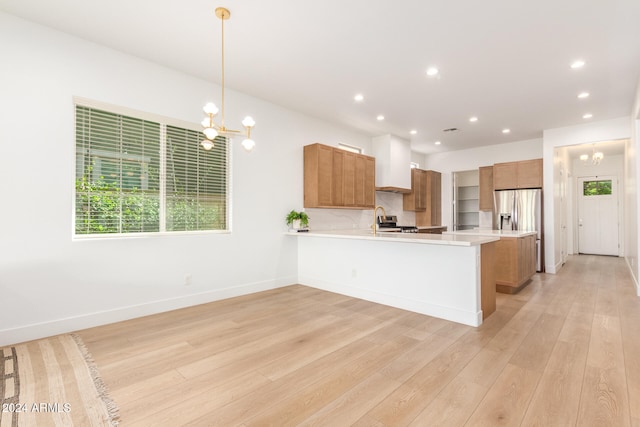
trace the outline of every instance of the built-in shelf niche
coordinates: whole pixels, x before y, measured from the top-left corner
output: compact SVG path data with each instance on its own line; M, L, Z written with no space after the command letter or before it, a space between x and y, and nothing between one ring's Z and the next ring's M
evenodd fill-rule
M453 172L453 187L454 192L453 197L453 230L462 230L471 229L479 227L479 176L477 170Z

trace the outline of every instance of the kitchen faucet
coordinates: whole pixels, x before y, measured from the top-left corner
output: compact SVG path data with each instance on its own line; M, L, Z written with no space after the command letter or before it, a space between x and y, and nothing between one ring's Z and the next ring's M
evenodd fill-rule
M384 216L386 216L386 213L384 208L380 205L379 205L374 208L373 217L373 223L372 227L374 236L376 233L376 226L377 224L376 213L378 209L381 209Z

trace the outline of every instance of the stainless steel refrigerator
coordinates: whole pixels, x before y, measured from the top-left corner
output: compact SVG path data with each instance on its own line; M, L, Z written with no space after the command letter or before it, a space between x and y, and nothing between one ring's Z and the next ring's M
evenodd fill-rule
M524 190L496 190L494 193L494 206L495 222L497 229L503 230L537 231L536 244L536 268L538 272L542 271L542 258L541 254L542 246L542 189L526 189Z

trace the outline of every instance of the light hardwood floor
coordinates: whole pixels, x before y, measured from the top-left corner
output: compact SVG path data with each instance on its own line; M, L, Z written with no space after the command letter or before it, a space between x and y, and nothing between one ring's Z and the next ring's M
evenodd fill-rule
M297 285L78 332L92 353L112 396L120 408L123 426L176 426L180 425L261 426L317 425L336 426L505 426L509 425L570 426L640 426L640 302L623 259L609 257L573 256L558 275L537 274L529 285L516 295L498 294L497 309L479 329Z

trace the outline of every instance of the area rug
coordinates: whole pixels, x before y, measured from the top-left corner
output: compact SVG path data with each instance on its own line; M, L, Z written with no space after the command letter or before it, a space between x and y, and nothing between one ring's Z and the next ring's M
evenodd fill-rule
M118 426L118 408L109 397L106 388L88 351L79 336L67 334L0 349L0 398L2 405L0 415L0 427L38 426Z

